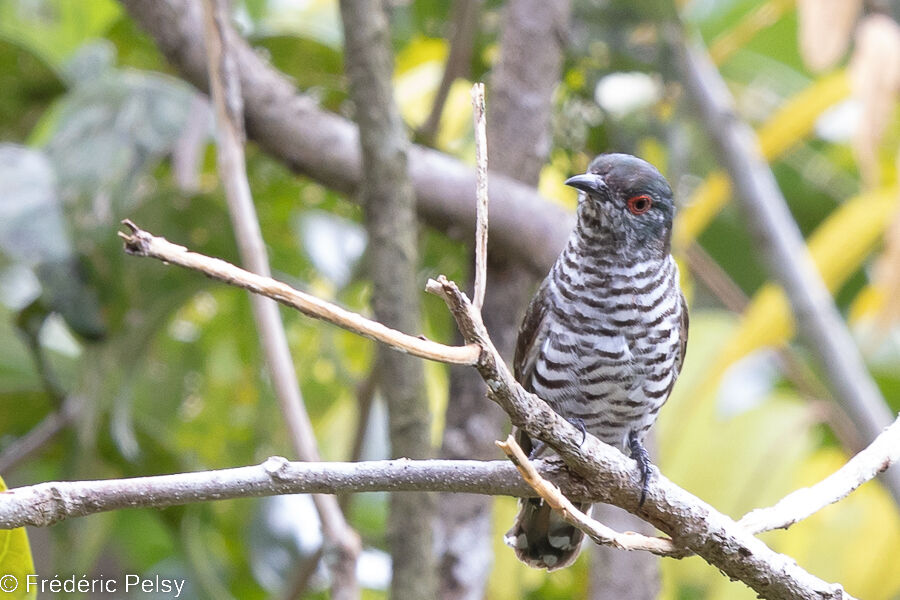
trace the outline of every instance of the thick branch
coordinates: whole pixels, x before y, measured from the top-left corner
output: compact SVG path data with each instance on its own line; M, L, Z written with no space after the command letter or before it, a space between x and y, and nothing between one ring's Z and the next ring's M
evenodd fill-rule
M681 71L685 86L697 107L732 181L757 244L763 253L775 278L782 286L791 304L798 328L819 360L836 397L856 425L866 442L873 440L894 418L884 401L811 258L801 233L792 217L784 197L771 170L763 158L754 131L736 115L733 100L726 85L705 51L688 43L679 23L671 23L666 30L667 42ZM884 473L883 480L896 500L900 503L900 469Z
M313 99L297 92L293 84L235 35L234 51L240 74L248 135L270 154L282 160L293 169L331 188L350 194L358 190L362 180L361 158L355 125L345 119L319 109ZM574 221L572 213L542 198L534 188L498 174L491 174L489 191L493 208L491 228L492 245L505 256L516 259L542 273L548 270L563 246ZM413 144L409 152L409 171L416 193L418 215L429 225L462 236L474 232L475 214L472 191L475 187L475 173L471 167L443 153ZM195 41L202 37L200 5L190 0L119 0L139 25L153 37L160 50L185 78L203 91L208 87L204 49Z
M420 491L460 492L497 495L534 496L534 492L521 478L512 464L507 461L471 461L437 460L415 461L404 459L352 463L290 462L280 457L271 457L260 465L210 471L113 480L62 482L51 482L11 489L0 494L0 528L9 529L24 526L48 526L66 519L126 508L150 507L159 508L205 501L302 493L332 494L349 492ZM551 479L572 497L582 498L588 490L557 462L537 462L542 476Z
M387 326L412 332L421 328L420 289L416 279L418 265L418 225L415 208L415 192L407 169L409 140L393 94L393 55L387 11L382 0L339 0L345 43L345 70L354 107L354 118L358 125L365 185L360 192L368 237L367 269L373 285L372 307L376 318ZM390 595L397 600L414 600L433 597L435 592L435 569L432 524L435 513L435 498L431 495L390 494L387 524L387 536L392 565ZM430 436L431 415L425 385L424 366L421 361L378 346L375 369L379 389L387 404L391 457L428 458L433 455Z
M282 282L248 272L224 261L199 254L142 230L127 219L124 224L132 230L131 234L120 233L128 253L138 256L146 256L200 272L209 277L271 298L308 316L326 321L370 339L383 343L396 350L431 360L454 364L472 364L478 359L480 348L474 345L454 347L405 334L293 288Z
M586 478L605 502L619 506L647 520L672 537L674 542L693 551L734 579L740 579L764 598L820 600L824 598L850 598L839 584L828 584L805 571L789 558L775 552L711 506L673 484L659 473L651 479L644 507L637 506L642 490L635 462L589 434L585 440L582 433L551 409L548 404L520 387L497 353L465 295L452 283L442 277L437 281L430 281L427 289L445 299L466 341L480 344L484 349L477 368L487 384L490 397L506 411L514 425L523 429L532 437L543 441L553 448L573 471Z
M808 574L787 557L774 552L733 521L696 497L676 486L660 475L651 479L647 499L642 509L637 508L641 487L635 463L615 449L590 436L582 443L582 433L552 410L545 402L521 388L498 355L471 304L455 285L442 277L437 281L429 281L428 290L443 297L455 318L465 339L471 344L479 344L484 348L476 367L488 386L490 397L506 411L514 425L524 429L530 436L547 442L574 471L588 480L590 492L574 493L561 486L568 497L576 501L587 498L620 506L655 525L671 536L676 544L690 549L733 578L742 580L765 598L850 598L839 585L830 585ZM197 258L217 263L216 272L226 267L241 274L241 270L226 263L188 252L185 248L176 246L175 263L194 268ZM174 246L135 228L135 236L124 236L132 251L141 252L141 245L154 241ZM282 493L372 490L366 482L356 479L343 488L288 490ZM401 488L480 492L472 487L452 490L433 480L419 488ZM190 494L180 496L184 501L238 497L234 495L212 493L194 498ZM219 277L224 281L249 289L266 287L229 277ZM1 517L8 508L5 502L0 502L0 527L4 522ZM131 500L102 510L135 505ZM180 256L193 254L193 260L178 262ZM126 486L117 493L131 494ZM498 489L483 493L506 493ZM326 485L321 480L310 485ZM245 277L257 277L243 271Z

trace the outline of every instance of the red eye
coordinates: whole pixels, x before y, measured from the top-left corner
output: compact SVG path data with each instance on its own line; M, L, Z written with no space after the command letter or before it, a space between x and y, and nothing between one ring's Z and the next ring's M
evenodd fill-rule
M646 195L640 195L638 196L632 197L627 200L627 206L630 212L635 215L646 213L652 207L652 200L650 196Z

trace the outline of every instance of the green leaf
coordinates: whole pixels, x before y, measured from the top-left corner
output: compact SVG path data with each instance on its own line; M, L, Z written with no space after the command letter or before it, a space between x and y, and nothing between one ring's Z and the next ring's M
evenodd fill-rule
M15 599L30 599L38 597L36 590L26 591L27 576L35 572L30 546L25 528L22 527L10 530L0 530L0 588L4 593L4 598ZM5 492L7 488L1 477L0 480L0 492Z
M58 67L79 47L85 42L100 35L122 12L121 6L112 0L91 0L87 2L73 2L69 0L36 0L27 2L19 1L0 1L0 35L19 42Z
M40 117L54 99L65 91L65 87L58 75L43 59L16 42L0 38L0 138L9 141L24 141Z

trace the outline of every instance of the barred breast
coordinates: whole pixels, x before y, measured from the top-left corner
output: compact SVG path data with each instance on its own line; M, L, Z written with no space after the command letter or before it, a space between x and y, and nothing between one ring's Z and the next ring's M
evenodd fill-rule
M630 262L627 258L605 251L586 258L585 249L570 245L560 257L545 283L545 336L538 350L530 382L533 391L566 418L582 420L587 430L605 442L625 450L630 431L636 431L641 439L654 422L673 386L679 370L683 302L678 285L678 269L672 257Z

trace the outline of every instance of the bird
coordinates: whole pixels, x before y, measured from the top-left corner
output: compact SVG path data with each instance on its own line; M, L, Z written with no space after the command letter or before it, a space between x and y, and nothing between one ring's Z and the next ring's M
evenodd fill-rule
M642 487L640 506L644 503L652 464L643 441L675 384L685 357L689 324L687 306L680 287L678 267L670 252L675 205L670 185L653 165L630 154L601 154L591 162L586 173L571 177L564 183L579 190L576 224L563 250L530 303L517 335L513 372L518 383L550 405L553 410L589 434L633 457L639 466ZM541 498L520 499L519 512L505 539L520 560L532 567L553 571L573 564L581 549L583 533L563 520ZM547 457L553 451L521 430L515 431L517 441L531 458ZM578 506L587 513L589 504Z

